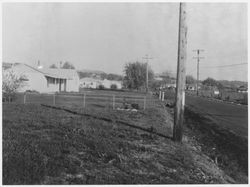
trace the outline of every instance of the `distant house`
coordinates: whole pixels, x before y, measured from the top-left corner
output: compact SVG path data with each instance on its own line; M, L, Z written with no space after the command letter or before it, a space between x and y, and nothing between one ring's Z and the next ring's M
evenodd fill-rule
M42 69L35 68L26 64L20 63L15 63L12 67L5 70L6 71L12 71L18 76L22 77L23 79L23 86L17 91L23 92L27 90L34 90L43 93L54 92L58 92L62 91L71 92L71 91L78 92L79 90L79 78L77 73L76 70L72 69L58 69L40 68Z
M195 91L196 89L196 85L192 84L188 84L187 86L186 84L186 90Z
M245 86L241 86L237 88L237 91L240 93L247 93L248 92L248 88Z
M176 83L167 83L162 86L164 88L176 88Z
M97 87L101 84L101 80L99 79L86 77L81 79L80 80L80 87L83 88L90 88L94 89L99 88Z
M154 79L158 81L163 81L163 79L160 74L155 74Z
M83 88L89 88L96 89L100 87L102 84L103 88L109 89L113 86L111 85L116 85L117 90L122 88L122 81L109 80L105 79L104 80L93 78L86 77L81 79L80 80L80 87Z
M160 88L176 88L176 80L173 78L169 78L167 81L167 83L162 84Z
M116 85L117 90L118 89L121 89L122 87L122 81L109 80L105 79L100 83L104 86L104 88L110 89L112 85Z

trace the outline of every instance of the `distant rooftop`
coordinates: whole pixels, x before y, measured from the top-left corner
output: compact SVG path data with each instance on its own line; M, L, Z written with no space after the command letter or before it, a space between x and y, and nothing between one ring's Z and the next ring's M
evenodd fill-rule
M78 76L78 75L75 69L61 69L43 68L39 69L31 66L24 63L3 63L3 69L7 69L12 67L19 71L20 70L21 72L19 73L23 73L33 71L39 72L45 75L45 76L57 78L66 79L73 79L74 76Z

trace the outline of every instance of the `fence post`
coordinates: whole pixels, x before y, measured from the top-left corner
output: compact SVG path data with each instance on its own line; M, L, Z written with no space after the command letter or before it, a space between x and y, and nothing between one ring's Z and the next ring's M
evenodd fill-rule
M144 111L146 108L146 96L144 96Z
M162 92L162 101L164 101L164 96L165 92Z
M113 95L113 111L115 108L115 95Z
M53 104L55 107L55 92L53 95Z
M25 105L26 101L26 93L24 93L24 101L23 101Z
M159 99L161 99L161 91L159 91Z
M83 108L85 108L85 100L86 94L84 92L83 99Z

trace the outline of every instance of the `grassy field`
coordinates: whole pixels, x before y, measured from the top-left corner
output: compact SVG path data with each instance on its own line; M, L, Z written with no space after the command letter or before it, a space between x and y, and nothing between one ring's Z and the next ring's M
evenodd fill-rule
M83 110L76 106L72 106L65 108L52 108L48 106L43 106L39 104L13 104L3 104L3 183L6 184L160 184L188 184L207 183L234 183L235 181L226 175L218 168L214 162L201 152L192 138L185 136L183 144L179 144L174 142L169 138L160 137L157 133L162 134L168 137L172 136L172 125L173 119L168 110L159 103L154 108L150 108L136 112L121 111L97 108L87 108Z

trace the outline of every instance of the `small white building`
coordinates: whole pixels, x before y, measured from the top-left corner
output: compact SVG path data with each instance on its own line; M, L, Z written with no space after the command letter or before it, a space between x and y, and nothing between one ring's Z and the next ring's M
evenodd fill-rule
M122 87L122 81L109 80L105 79L100 83L104 86L104 88L110 89L112 85L116 85L117 90L118 89L121 89Z
M79 90L79 77L75 69L58 69L40 68L42 69L35 68L26 64L21 63L17 63L12 66L12 67L4 71L13 71L17 76L22 77L23 81L23 86L17 91L23 92L27 90L32 90L37 91L41 93L55 92L59 92L63 91L68 92L78 92Z
M107 89L111 89L112 85L116 85L117 90L122 88L122 81L108 80L106 79L102 80L94 78L85 77L85 78L80 79L80 87L83 88L87 88L98 89L102 84L103 88Z
M86 77L81 79L80 80L80 87L83 88L90 88L94 89L99 88L97 87L101 84L101 80L99 79L92 78Z

